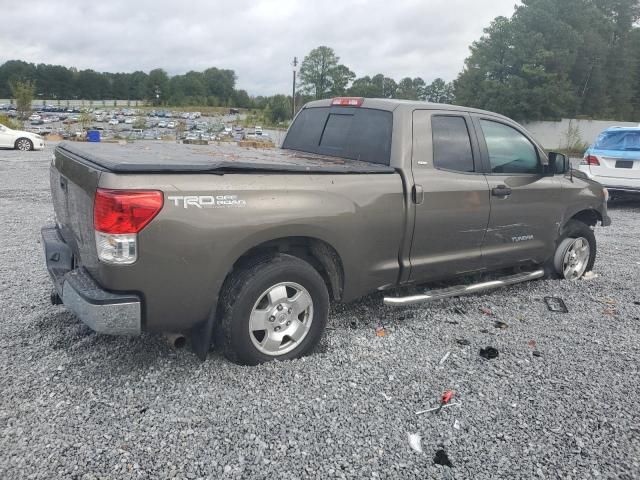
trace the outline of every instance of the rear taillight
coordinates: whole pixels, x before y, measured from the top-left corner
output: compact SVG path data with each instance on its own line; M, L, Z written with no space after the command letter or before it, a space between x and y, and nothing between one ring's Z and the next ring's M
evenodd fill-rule
M586 155L581 162L582 165L601 166L597 157L593 155Z
M115 264L131 264L137 260L137 234L156 216L163 206L163 194L159 191L98 189L95 196L94 209L94 225L96 232L96 245L99 259L104 262Z
M364 98L360 97L337 97L332 100L331 105L336 106L352 106L359 107L363 104Z
M94 211L94 224L97 231L114 234L137 233L153 219L162 208L163 204L163 196L161 191L126 190L118 190L98 189L95 196Z

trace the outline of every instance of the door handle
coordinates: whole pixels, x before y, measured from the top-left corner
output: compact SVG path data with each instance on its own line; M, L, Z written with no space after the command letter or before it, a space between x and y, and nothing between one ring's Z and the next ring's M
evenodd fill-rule
M414 203L418 205L423 203L424 197L424 193L423 188L420 184L415 184L413 187L412 191L412 195Z
M508 196L512 193L512 189L504 185L499 185L493 188L492 188L491 192L493 196L504 197Z

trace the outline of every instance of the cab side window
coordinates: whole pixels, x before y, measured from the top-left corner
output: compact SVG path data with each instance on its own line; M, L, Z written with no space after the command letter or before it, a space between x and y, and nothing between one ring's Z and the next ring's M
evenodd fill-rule
M484 119L480 121L488 150L491 172L501 174L537 174L541 172L541 168L537 152L533 144L523 135L512 127L496 122Z
M432 117L431 122L433 141L433 162L435 167L448 170L463 172L474 172L474 161L469 133L465 119L459 116L448 116L442 115Z

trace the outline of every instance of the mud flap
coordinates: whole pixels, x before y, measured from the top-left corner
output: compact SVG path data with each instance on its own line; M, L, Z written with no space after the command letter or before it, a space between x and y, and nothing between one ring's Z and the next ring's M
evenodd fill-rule
M213 306L212 306L209 318L205 321L199 324L191 330L191 338L192 348L194 352L201 361L205 361L212 344L217 314L217 298Z

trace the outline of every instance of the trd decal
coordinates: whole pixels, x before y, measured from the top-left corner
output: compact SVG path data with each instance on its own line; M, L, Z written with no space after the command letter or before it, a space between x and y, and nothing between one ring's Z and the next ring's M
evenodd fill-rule
M190 207L201 208L244 208L247 204L245 200L239 199L237 195L188 195L186 196L169 196L167 197L169 201L173 202L174 206L186 209Z

